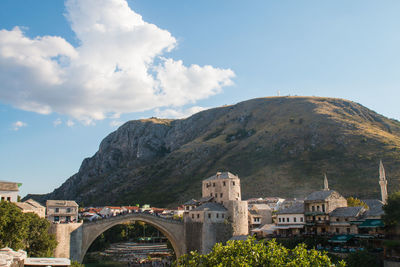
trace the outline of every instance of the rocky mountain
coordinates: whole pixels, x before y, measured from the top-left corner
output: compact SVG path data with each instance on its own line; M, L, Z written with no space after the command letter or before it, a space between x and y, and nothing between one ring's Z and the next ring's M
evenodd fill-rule
M149 203L156 206L172 206L192 198L200 197L201 191L201 180L219 171L229 171L236 174L241 178L243 198L272 196L291 197L303 197L313 190L320 189L323 184L323 174L327 173L330 187L347 196L354 196L366 198L379 197L378 174L378 165L380 158L384 162L389 182L389 192L399 188L400 180L400 122L386 118L356 103L341 99L309 97L270 97L249 100L234 105L215 108L200 112L186 119L174 120L153 118L133 121L129 121L107 136L101 143L98 151L93 157L84 159L79 171L58 188L51 193L33 197L40 201L47 199L73 199L85 205L122 204Z

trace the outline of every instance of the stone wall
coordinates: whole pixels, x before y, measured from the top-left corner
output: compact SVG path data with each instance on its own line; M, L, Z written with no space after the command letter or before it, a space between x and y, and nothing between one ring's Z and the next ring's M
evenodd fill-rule
M238 201L234 200L236 201L230 201L227 203L227 207L229 215L229 219L232 223L233 232L233 236L242 235L248 235L248 205L246 201Z
M76 245L72 246L70 246L71 240L71 238L79 238L79 236L74 235L76 236L71 237L71 233L75 231L81 227L83 223L71 223L67 224L51 224L50 231L50 233L52 233L56 235L56 239L58 243L58 244L54 252L54 256L56 257L63 258L70 258L71 254L71 250L78 249Z

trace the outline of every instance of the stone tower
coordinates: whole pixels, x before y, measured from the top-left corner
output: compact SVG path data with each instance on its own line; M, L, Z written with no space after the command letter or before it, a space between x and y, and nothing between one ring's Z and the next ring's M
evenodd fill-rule
M379 182L381 190L381 195L382 201L385 205L386 204L388 196L387 191L387 182L384 167L381 159L379 166Z
M203 179L202 192L202 198L213 197L213 201L222 205L228 210L228 219L232 222L233 232L233 236L242 235L248 235L248 211L247 202L241 200L241 190L240 181L239 177L229 172L217 172L216 174L204 180Z
M325 173L324 178L324 189L322 190L326 191L329 191L329 188L327 176Z

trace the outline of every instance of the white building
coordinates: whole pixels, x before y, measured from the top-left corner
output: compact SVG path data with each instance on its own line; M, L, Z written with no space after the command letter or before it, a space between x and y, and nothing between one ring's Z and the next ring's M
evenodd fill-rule
M116 216L123 213L124 211L125 210L121 207L105 206L99 213L101 216L106 217L111 217Z
M304 216L305 208L304 203L296 203L291 206L287 208L278 211L277 213L276 224L275 228L278 234L286 236L297 235L304 233L305 219L305 214Z
M46 218L50 221L56 223L62 223L77 222L78 218L78 205L75 201L63 200L47 200L46 205L47 211Z
M19 183L4 181L0 181L0 200L3 201L16 202L18 201L19 187L23 184Z

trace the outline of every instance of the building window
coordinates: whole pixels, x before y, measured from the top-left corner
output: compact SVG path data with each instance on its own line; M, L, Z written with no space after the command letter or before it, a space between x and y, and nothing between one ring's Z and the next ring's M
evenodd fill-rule
M209 213L208 216L209 220L211 217L211 213Z
M339 228L336 228L336 233L339 233Z
M189 210L189 206L186 206L186 210Z
M336 221L339 222L339 218L336 218Z
M192 214L192 219L194 219L194 214Z
M213 183L213 187L215 187L215 183Z
M303 217L300 217L300 221L303 222Z
M198 213L197 216L198 219L200 217Z
M223 193L220 193L220 198L224 197L223 196Z
M285 222L285 218L282 218L282 222Z
M59 208L55 208L55 213L58 213L59 212Z
M221 201L222 206L223 205L223 201Z
M235 182L233 180L232 185L235 186Z
M320 206L318 204L317 209L317 211L320 211Z
M71 212L71 208L67 208L67 213L70 213Z
M226 186L226 182L224 180L223 182L223 186Z
M58 222L59 220L59 216L55 216L54 219L55 222Z
M217 218L219 218L219 214L217 212L216 217Z
M222 214L222 218L224 218L224 214Z
M315 209L315 206L312 206L312 210L314 213Z
M296 217L293 218L294 222L298 221L296 219Z
M1 197L1 200L4 201L5 199L5 197Z
M216 192L215 195L216 199L218 196L218 194Z
M348 228L346 229L348 234L350 233L350 228Z
M213 195L211 192L210 194L211 198Z
M290 222L290 218L287 218L287 222Z
M325 212L325 204L322 204L322 211Z
M10 201L11 203L11 197L7 197L7 201Z
M321 217L318 217L318 221L321 221Z

